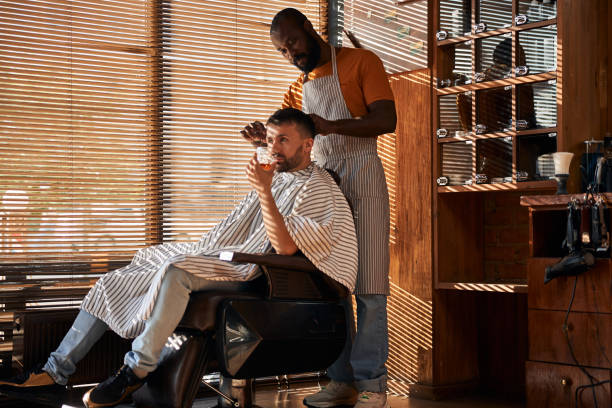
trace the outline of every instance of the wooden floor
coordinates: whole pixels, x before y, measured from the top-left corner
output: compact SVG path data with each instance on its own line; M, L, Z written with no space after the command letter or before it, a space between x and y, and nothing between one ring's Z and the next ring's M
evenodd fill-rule
M516 408L525 406L519 402L510 402L488 397L478 397L474 396L442 401L432 401L413 399L390 395L389 400L392 408ZM277 386L265 386L257 388L255 403L260 408L303 408L302 400L306 396L319 390L319 385L315 384L297 384L288 389L279 390ZM58 407L64 408L81 407L80 397L88 388L74 390L71 394L64 397L62 401L54 400L53 396L26 396L25 399L13 397L0 396L0 408L31 408ZM193 408L211 408L217 406L217 399L213 397L205 397L196 399ZM120 408L135 408L134 404L121 404Z
M441 401L429 401L396 396L390 395L389 400L392 408L492 408L496 407L503 408L517 408L525 406L521 403L496 400L489 397L469 397L451 400ZM277 387L265 387L257 389L255 402L259 407L266 408L305 408L302 402L305 396L317 392L320 388L316 385L301 385L288 390L279 391ZM194 404L194 408L213 408L216 404L216 400L214 399L200 399Z

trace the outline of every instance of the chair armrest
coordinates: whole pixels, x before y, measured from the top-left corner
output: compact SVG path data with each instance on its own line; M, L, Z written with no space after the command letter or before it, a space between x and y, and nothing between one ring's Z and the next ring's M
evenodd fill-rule
M294 270L309 272L319 272L315 265L304 256L271 254L255 254L236 252L230 252L226 251L220 253L219 258L224 261L240 263L251 263L263 266L278 268L284 268Z
M267 299L288 299L305 300L340 299L349 295L348 289L344 286L319 270L306 257L294 255L293 256L274 254L255 254L232 252L223 252L218 256L221 260L230 262L255 264L260 266L266 278L268 286Z

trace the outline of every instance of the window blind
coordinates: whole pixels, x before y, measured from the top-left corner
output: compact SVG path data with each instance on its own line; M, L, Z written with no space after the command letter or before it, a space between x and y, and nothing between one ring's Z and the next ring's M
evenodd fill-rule
M282 59L269 42L269 24L276 11L289 6L300 8L319 30L328 10L316 0L287 1L83 0L7 0L0 2L0 365L6 364L12 350L13 313L25 310L76 307L99 275L127 264L137 249L172 240L196 240L232 208L248 188L243 171L253 150L238 133L250 120L265 120L281 103L283 94L299 72Z
M155 242L159 187L154 184L158 165L155 152L159 142L155 104L158 85L153 75L156 55L156 40L150 27L154 13L150 2L145 0L79 0L63 1L7 0L0 4L0 280L1 308L6 311L28 308L61 306L81 298L95 276L128 260L136 249Z
M393 3L378 2L369 0L343 0L343 8L339 14L340 28L352 33L362 47L375 52L382 60L388 73L394 74L427 67L427 0L397 1ZM351 46L351 42L345 34L341 33L343 46Z
M272 112L279 108L283 95L298 75L298 70L286 62L269 42L269 25L275 13L286 7L296 7L309 17L315 28L319 29L326 7L319 8L319 0L304 0L300 2L247 0L231 1L207 1L204 8L201 1L189 0L164 0L162 9L163 69L163 153L164 157L163 178L164 210L163 232L165 240L195 240L233 208L237 201L249 189L244 170L254 150L241 137L239 132L248 123L254 120L265 121Z

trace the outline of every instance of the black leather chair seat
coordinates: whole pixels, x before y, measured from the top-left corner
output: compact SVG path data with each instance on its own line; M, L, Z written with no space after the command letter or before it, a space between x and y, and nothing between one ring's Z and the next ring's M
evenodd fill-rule
M243 285L243 289L235 291L205 291L193 292L190 296L190 300L182 319L177 328L182 329L198 330L203 332L215 330L215 324L217 317L218 306L224 300L229 298L234 299L261 299L265 298L267 291L267 285L264 275L252 281L247 282Z

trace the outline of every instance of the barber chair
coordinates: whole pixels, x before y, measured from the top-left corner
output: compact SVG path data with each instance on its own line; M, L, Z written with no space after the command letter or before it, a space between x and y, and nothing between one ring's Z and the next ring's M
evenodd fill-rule
M219 407L248 408L252 406L253 398L252 378L319 371L324 370L338 358L345 344L347 333L347 307L344 301L349 294L347 288L322 273L306 257L266 254L222 253L220 259L231 262L258 264L263 272L263 276L251 282L245 292L193 292L182 320L164 348L158 369L149 376L146 384L133 394L134 403L141 407L190 407L201 384L213 389L219 396ZM220 390L202 382L203 374L217 371L221 373Z

